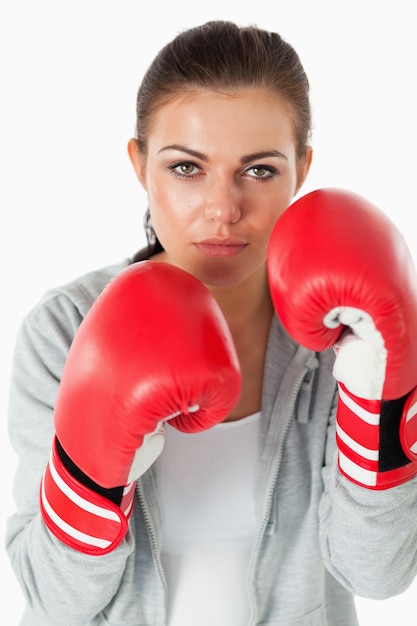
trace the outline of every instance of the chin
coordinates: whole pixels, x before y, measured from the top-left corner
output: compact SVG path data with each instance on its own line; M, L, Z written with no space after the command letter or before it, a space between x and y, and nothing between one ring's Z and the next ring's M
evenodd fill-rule
M228 288L236 286L244 282L246 277L241 272L237 273L223 269L219 269L215 271L202 271L194 274L195 276L209 288Z
M243 263L230 263L217 261L213 263L185 263L179 265L183 269L193 275L209 288L232 288L245 283L249 279L257 273L256 267L260 269L258 265L254 268L243 267Z

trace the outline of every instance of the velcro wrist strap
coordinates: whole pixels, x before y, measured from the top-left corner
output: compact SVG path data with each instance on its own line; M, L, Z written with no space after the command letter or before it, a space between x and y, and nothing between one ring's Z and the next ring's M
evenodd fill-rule
M336 439L339 451L338 459L341 472L355 483L370 489L387 489L403 483L417 474L417 463L410 461L403 452L399 438L399 423L401 415L401 410L395 420L393 415L385 417L390 423L384 423L381 417L383 410L383 402L379 400L370 400L359 398L350 392L343 384L339 382L339 395L336 425ZM389 431L385 433L387 425L389 426Z
M102 555L110 552L118 546L125 536L128 528L128 520L132 511L135 488L135 481L126 487L120 507L104 497L90 489L75 479L64 466L56 450L56 441L54 441L49 462L46 468L41 482L40 495L40 504L42 516L46 525L51 532L65 544L83 553L93 555Z

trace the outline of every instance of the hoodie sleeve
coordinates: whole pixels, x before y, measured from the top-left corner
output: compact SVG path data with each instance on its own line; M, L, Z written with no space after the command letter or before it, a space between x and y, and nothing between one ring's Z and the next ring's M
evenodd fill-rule
M80 288L77 292L78 303L66 291L55 291L43 299L24 319L17 337L11 378L9 402L9 437L18 459L14 485L15 512L7 520L6 545L12 567L32 612L42 624L61 624L63 615L68 626L85 625L103 610L117 592L128 557L135 548L130 532L114 552L101 557L87 556L69 548L53 536L46 527L39 512L39 490L41 478L49 458L53 436L53 407L66 356L72 340L85 314L97 295Z
M362 487L352 482L339 472L335 439L335 410L329 427L326 457L326 464L323 470L324 492L319 506L320 526L320 541L322 553L327 569L343 585L357 595L376 600L386 599L404 592L412 583L417 574L417 476L396 487L384 490L373 490Z

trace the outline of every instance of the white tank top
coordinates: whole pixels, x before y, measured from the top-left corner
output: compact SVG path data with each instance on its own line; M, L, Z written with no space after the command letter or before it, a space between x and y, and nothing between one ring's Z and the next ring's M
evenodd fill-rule
M202 433L192 434L181 433L167 423L164 450L159 458L161 493L164 517L164 531L162 549L162 559L167 578L168 592L168 626L241 626L249 620L249 607L247 589L247 569L255 532L255 477L259 454L260 412L241 420L222 423Z

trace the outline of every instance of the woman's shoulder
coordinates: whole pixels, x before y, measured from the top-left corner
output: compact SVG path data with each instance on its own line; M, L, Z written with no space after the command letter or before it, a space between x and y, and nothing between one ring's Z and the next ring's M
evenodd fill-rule
M131 261L128 257L122 261L118 263L94 269L74 278L62 284L51 287L43 294L33 311L35 313L41 309L55 306L60 302L66 302L76 308L80 313L83 318L93 303L111 280L119 273L129 266Z
M79 325L95 301L106 286L117 274L130 265L131 260L127 258L120 262L92 270L60 285L53 286L45 291L38 300L28 311L23 318L20 328L19 336L26 341L41 341L45 343L46 336L50 342L65 335L66 343L70 342Z

